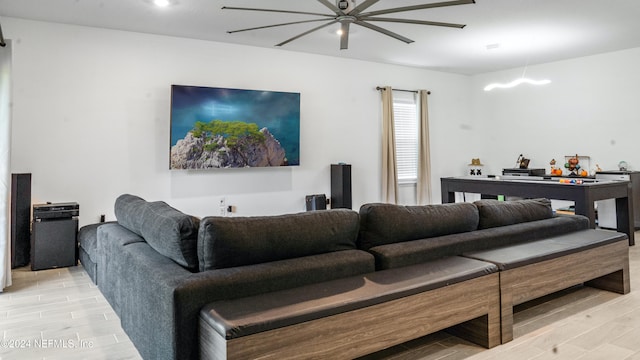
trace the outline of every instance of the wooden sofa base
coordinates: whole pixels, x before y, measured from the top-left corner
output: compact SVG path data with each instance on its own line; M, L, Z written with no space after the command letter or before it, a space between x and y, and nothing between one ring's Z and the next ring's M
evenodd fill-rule
M501 322L502 344L513 340L513 306L583 283L586 285L623 294L628 294L630 290L628 242L624 241L619 241L614 243L592 249L550 260L500 272L501 316Z
M452 330L456 335L489 348L500 344L499 274L495 273L410 296L347 312L243 337L227 340L204 322L200 321L201 359L288 359L292 358L307 359L349 359L375 352L456 325Z

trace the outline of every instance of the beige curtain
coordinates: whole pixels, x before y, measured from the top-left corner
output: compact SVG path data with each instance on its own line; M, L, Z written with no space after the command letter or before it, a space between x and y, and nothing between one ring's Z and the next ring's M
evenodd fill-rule
M427 90L419 90L419 105L420 109L419 128L419 136L418 140L419 144L417 175L417 203L420 205L430 204L432 199L431 194L431 181L430 177L431 171L429 141L429 130L428 107L428 102L427 98L429 93Z
M382 100L382 189L382 201L389 203L396 204L398 197L398 187L397 174L394 118L393 111L393 95L391 87L387 86L381 90Z
M11 178L10 171L10 143L11 137L10 114L10 89L11 41L6 40L6 47L0 47L0 293L5 288L12 284L11 273L10 228L10 182Z

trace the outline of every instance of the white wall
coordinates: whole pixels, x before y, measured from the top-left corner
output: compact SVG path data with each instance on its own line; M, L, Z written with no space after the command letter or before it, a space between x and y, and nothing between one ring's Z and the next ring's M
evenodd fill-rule
M188 213L199 216L216 215L218 200L224 196L228 204L237 206L237 215L274 214L303 211L305 194L330 193L329 164L343 161L352 164L354 210L364 203L380 201L380 94L374 89L378 85L390 85L398 88L431 90L430 103L433 179L435 202L439 201L439 177L464 174L466 163L477 154L473 145L469 77L419 69L290 52L285 50L258 48L178 38L3 18L5 37L13 39L13 95L12 172L33 172L33 196L35 202L77 201L81 207L80 225L95 222L101 213L113 220L113 201L121 193L133 193L150 200L163 200ZM176 84L301 92L301 166L293 168L232 169L211 171L168 171L170 84Z
M640 48L527 67L527 77L552 80L551 84L538 87L526 85L510 89L497 89L487 93L481 89L490 82L508 82L522 75L523 68L473 76L471 84L472 97L473 130L481 140L478 153L490 174L500 174L502 168L513 167L520 152L531 159L530 168L549 168L550 159L556 159L559 166L563 166L565 157L572 155L589 156L592 167L598 164L604 170L617 170L618 161L624 160L635 170L640 170L640 76Z

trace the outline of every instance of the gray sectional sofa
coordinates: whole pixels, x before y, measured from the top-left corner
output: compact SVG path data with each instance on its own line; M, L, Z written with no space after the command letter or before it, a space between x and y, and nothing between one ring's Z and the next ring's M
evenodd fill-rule
M301 340L292 335L280 336L288 329L309 339L317 334L300 332L301 323L317 324L327 333L325 320L343 316L343 325L358 322L349 316L360 314L374 319L388 312L391 305L408 324L425 301L437 303L439 299L448 299L438 310L421 309L429 321L414 325L405 332L401 321L393 331L402 342L418 335L447 328L462 337L477 332L479 325L485 332L480 339L470 339L488 347L511 340L512 305L583 282L622 293L629 292L627 239L625 234L589 229L589 220L581 216L558 216L553 214L549 200L540 199L505 202L486 200L470 203L417 206L366 204L358 212L338 209L276 216L250 217L208 217L197 219L160 202L149 202L132 195L121 195L114 204L117 222L93 225L80 230L81 261L121 319L122 326L145 359L188 359L225 357L248 346L239 339L265 335L252 343L274 343L275 355L300 354ZM324 345L313 354L350 357L381 349L368 345L375 342L385 347L394 345L383 330L375 340L363 337L355 327L352 335L337 333L336 344L342 335L351 343L334 349L334 353L322 351L334 345ZM456 317L462 310L438 320L438 315L456 306L467 308L472 302L455 303L469 294L477 294L476 312ZM549 278L540 289L518 289L513 282L535 283L539 276ZM498 272L515 270L515 280L503 287ZM388 330L389 322L378 324L373 319L366 333L377 334L376 326ZM548 267L556 269L553 276L540 270ZM563 274L558 268L563 266L576 268ZM365 353L345 352L357 348Z
M180 212L161 202L147 202L133 195L122 195L116 200L115 211L118 223L99 226L97 230L98 255L98 286L121 319L122 326L145 359L197 359L199 355L198 334L198 318L200 310L208 303L219 300L243 297L342 278L374 271L373 255L355 248L358 229L358 213L346 210L337 210L268 217L237 218L207 217L200 220Z

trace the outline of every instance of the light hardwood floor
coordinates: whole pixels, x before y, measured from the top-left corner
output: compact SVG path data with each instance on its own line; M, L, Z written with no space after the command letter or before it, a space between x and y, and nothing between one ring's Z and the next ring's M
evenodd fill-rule
M623 295L586 287L577 287L519 306L514 317L514 341L488 350L443 332L438 333L365 357L369 359L403 359L444 360L467 359L475 360L496 359L559 359L640 360L640 246L630 247L631 271L631 293ZM141 359L139 354L120 326L118 317L82 268L82 266L31 272L28 268L13 269L13 285L0 294L0 360L21 359Z

